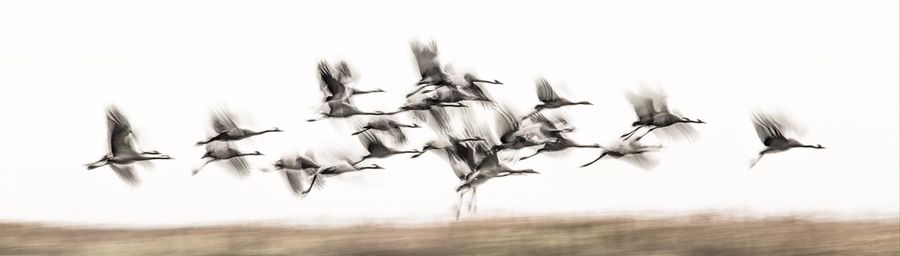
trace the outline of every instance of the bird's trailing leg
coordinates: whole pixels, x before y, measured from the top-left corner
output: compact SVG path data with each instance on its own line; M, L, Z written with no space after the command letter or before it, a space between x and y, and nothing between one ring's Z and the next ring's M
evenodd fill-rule
M764 155L764 153L760 153L755 159L751 160L751 163L748 169L753 168L761 159Z
M362 130L352 133L352 135L357 135L361 133L365 132L371 129L371 127L367 126L362 129Z
M628 139L635 133L640 129L646 126L642 125L639 125L641 126L638 126L633 130L627 133L620 136L623 139Z
M485 80L475 79L476 80L472 80L472 82L487 83L491 84L495 84L502 85L503 83L497 80L489 81Z
M362 162L371 157L371 155L368 155L364 156L359 160L355 162L352 163L351 166L355 166Z
M543 152L544 151L542 147L541 149L538 149L534 154L520 158L519 160L524 160L539 154Z
M660 128L659 126L655 126L649 129L642 135L634 139L636 140L633 141L638 141L642 138L648 134L652 131L658 128Z
M590 165L596 162L608 154L605 152L603 152L600 156L593 160L587 163L580 166L580 168L582 168Z
M192 172L192 176L196 175L199 172L207 165L212 162L217 161L217 159L210 159L205 162L199 167L193 170Z

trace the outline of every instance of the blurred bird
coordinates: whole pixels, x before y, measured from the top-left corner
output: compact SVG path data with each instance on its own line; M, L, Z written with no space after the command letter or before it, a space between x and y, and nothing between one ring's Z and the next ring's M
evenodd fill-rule
M639 140L644 136L657 129L666 127L681 123L706 123L698 119L693 120L674 114L669 111L664 93L659 92L643 93L639 95L633 92L625 95L631 103L638 118L639 119L631 124L637 128L621 136L624 139L629 139L639 130L644 127L651 127L642 135L637 137L635 141ZM690 132L690 127L684 126L679 128Z
M216 141L236 141L263 134L273 132L283 132L278 127L260 131L254 131L238 127L234 120L234 115L229 111L221 109L212 113L212 127L216 135L204 141L197 142L197 145L204 145Z
M355 166L367 159L374 158L386 158L398 154L413 153L411 154L419 153L419 151L413 150L408 150L406 151L393 149L386 146L377 136L373 134L365 133L360 136L360 140L366 150L368 154L364 156L359 160L350 165Z
M324 95L324 101L326 102L334 100L346 100L355 95L384 92L382 89L365 90L360 90L345 84L353 80L353 75L349 67L346 62L340 61L337 67L338 71L336 75L332 70L331 67L327 61L322 60L318 65L318 67L320 78L320 88Z
M657 145L650 146L641 144L634 140L620 141L618 143L605 147L601 145L602 153L597 158L587 163L580 166L582 168L590 165L598 161L605 156L609 156L615 158L624 160L644 169L648 169L653 167L656 165L656 161L646 156L644 153L655 151L663 146Z
M312 180L309 186L305 185L304 182L315 176L318 169L322 167L312 159L312 156L307 156L300 155L296 156L290 156L281 158L273 164L274 170L284 172L289 187L296 196L304 196L311 190L313 186L322 186L321 181L317 179ZM272 170L264 169L264 171L270 171Z
M344 118L352 116L363 115L392 115L403 111L401 110L390 112L384 112L380 111L370 112L365 112L361 111L355 107L347 100L342 100L334 99L325 103L327 110L320 112L321 117L307 120L309 122L313 122L321 120L328 118Z
M228 168L234 172L237 176L247 176L249 173L249 165L243 157L247 156L264 155L258 151L256 151L249 153L243 153L236 149L232 143L228 142L215 142L206 144L206 152L200 159L209 159L191 173L195 175L203 169L207 164L217 161L228 160Z
M543 110L548 109L559 108L564 106L577 105L594 105L587 101L573 102L559 96L546 79L541 77L536 80L536 90L538 98L542 103L535 106L533 112L523 117L523 120Z
M108 165L121 179L130 185L134 186L138 184L139 180L134 173L133 168L130 164L137 162L159 159L172 159L170 156L161 154L157 151L139 151L136 148L137 139L127 118L114 106L110 106L107 110L107 117L109 145L109 152L99 160L87 165L87 169L90 170Z
M764 113L754 113L753 116L754 127L761 141L766 147L761 151L756 159L751 162L750 169L766 154L776 153L786 151L792 148L806 148L825 149L820 144L812 145L803 144L794 139L785 137L783 131L794 128L788 126L784 117L776 116Z
M406 95L407 98L419 92L428 87L434 87L431 90L449 86L456 90L459 86L451 79L450 75L442 68L438 59L438 51L436 43L433 41L427 43L423 43L418 41L411 41L410 45L416 60L417 66L420 72L421 78L419 82L417 82L415 90ZM474 75L466 74L464 76L466 83L463 90L480 90L480 88L472 89L471 86L475 86L474 83L480 83L503 84L497 80L491 81L477 79Z
M535 156L541 153L548 152L552 152L561 151L572 148L601 148L600 144L595 144L587 145L579 144L569 139L561 133L555 133L556 139L557 140L544 143L542 148L538 149L535 153L521 158L518 160L524 160Z

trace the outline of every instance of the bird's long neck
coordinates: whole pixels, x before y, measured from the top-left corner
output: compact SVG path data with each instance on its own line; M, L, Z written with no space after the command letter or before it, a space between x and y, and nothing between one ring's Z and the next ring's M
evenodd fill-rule
M276 129L272 128L274 129L269 129L257 132L251 133L251 135L259 135L272 132L277 132L281 130Z
M376 89L370 90L363 90L353 89L353 94L360 94L375 93L382 92L384 91Z
M355 167L357 171L371 169L380 169L378 168L380 167L372 165L374 166Z
M693 120L685 118L684 118L678 122L687 123L703 123L702 121L698 120Z
M496 80L492 81L483 80L479 79L475 79L471 81L474 83L481 83L498 84L503 84Z
M390 153L392 154L396 154L413 153L420 153L423 151L411 150L404 151L402 150L391 150Z
M796 146L796 147L811 148L818 148L816 149L824 148L820 145L809 145L801 144Z
M496 177L501 177L518 174L524 174L531 173L535 172L531 169L522 169L520 170L508 170L502 173L497 175Z
M148 160L165 159L172 159L168 156L164 155L144 155L137 157L142 160Z
M574 144L576 145L572 145L572 147L585 148L601 148L601 146L596 144L588 145L584 145Z

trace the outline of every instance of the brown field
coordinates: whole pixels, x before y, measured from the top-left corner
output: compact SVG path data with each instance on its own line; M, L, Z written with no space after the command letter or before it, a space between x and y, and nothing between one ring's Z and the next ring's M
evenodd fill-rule
M530 218L484 219L437 225L425 225L394 227L380 226L362 226L324 229L241 226L166 229L95 229L65 228L28 224L0 224L0 255L896 255L900 254L900 225L897 220L859 221L816 221L800 218L731 219L706 216L680 218L635 219L627 218Z

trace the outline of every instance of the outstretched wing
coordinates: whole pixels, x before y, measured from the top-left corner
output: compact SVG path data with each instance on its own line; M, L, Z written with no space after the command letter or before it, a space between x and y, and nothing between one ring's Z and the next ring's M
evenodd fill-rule
M632 105L635 112L639 120L647 120L652 119L653 115L655 112L654 106L654 102L652 98L637 94L633 92L626 93L626 97Z
M285 170L284 172L289 186L295 195L303 195L306 190L306 186L303 182L303 175L301 172L297 172L290 170Z
M135 143L136 139L128 121L122 113L114 106L110 106L107 111L108 130L110 142L110 152L114 155L139 155L135 148Z
M121 179L130 185L135 186L141 183L135 174L132 166L128 165L123 165L109 164L111 168L117 175Z
M437 74L444 73L437 60L438 52L436 42L432 41L425 43L417 41L411 41L411 48L416 60L420 74L422 78L428 77Z
M250 175L250 167L244 156L237 156L243 153L237 150L233 143L228 142L219 144L221 148L215 150L225 150L230 151L226 154L232 157L227 160L227 166L236 176L240 177L244 177Z
M542 102L546 103L555 101L559 99L558 95L546 79L541 77L536 80L536 88L538 99Z
M320 77L320 88L323 92L323 96L327 98L330 96L332 100L340 99L344 99L346 94L346 88L344 84L338 79L334 75L329 64L323 60L318 64L318 68Z
M754 127L756 131L758 136L765 146L770 146L772 140L777 139L783 139L785 138L782 132L783 128L784 128L782 124L776 120L771 116L765 113L758 112L753 114Z
M233 157L228 160L228 167L236 176L240 177L244 177L250 175L249 169L250 169L249 165L246 160L243 156L239 157Z
M212 123L213 129L217 134L229 131L238 128L234 120L234 115L229 111L222 108L218 108L213 114L212 119Z

